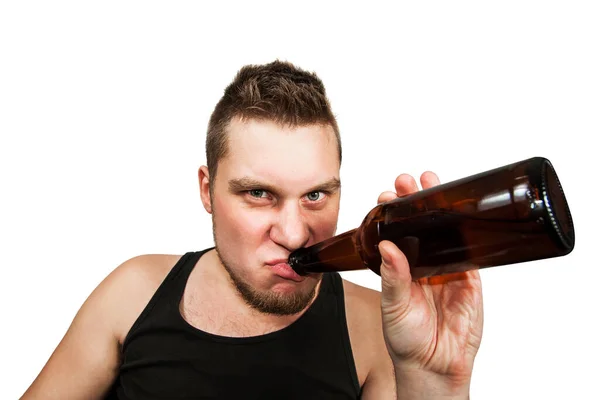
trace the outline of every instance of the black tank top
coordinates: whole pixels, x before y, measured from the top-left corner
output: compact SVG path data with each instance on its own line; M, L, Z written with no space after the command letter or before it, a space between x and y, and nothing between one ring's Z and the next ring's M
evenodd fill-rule
M361 395L347 329L342 281L338 273L324 274L318 296L306 312L291 325L281 330L260 336L240 338L219 336L202 331L189 324L180 314L179 307L189 275L201 256L207 251L190 252L181 257L162 283L132 327L123 344L121 365L118 376L106 399L122 400L161 399L357 399Z

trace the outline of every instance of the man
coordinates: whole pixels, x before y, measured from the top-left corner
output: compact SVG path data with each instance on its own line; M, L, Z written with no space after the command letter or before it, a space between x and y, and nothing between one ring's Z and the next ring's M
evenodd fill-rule
M299 276L285 263L291 251L334 236L339 211L341 147L337 125L319 77L279 61L265 65L244 67L223 94L210 119L207 138L207 165L198 169L202 205L212 215L215 248L181 255L143 255L122 263L94 291L79 310L69 330L22 399L175 399L179 398L270 399L468 399L473 362L481 340L483 317L480 279L476 271L412 282L406 258L397 247L388 241L380 242L382 294L343 280L336 273ZM395 192L381 193L379 203L418 190L414 178L400 174L395 183ZM439 183L435 174L428 172L420 176L423 188Z

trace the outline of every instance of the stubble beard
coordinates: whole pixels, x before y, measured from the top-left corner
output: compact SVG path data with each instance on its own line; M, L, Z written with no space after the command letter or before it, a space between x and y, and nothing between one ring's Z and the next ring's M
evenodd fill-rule
M311 303L315 296L316 290L316 285L309 292L296 292L288 294L283 294L271 292L265 292L257 290L242 279L224 258L220 252L215 227L214 207L213 210L213 236L216 253L221 263L228 274L231 282L245 303L254 309L262 313L281 316L294 315L304 310Z

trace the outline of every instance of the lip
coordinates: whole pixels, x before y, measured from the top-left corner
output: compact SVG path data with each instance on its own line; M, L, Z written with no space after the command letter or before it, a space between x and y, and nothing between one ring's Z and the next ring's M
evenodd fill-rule
M287 263L288 261L288 259L286 258L281 258L277 259L274 259L267 262L266 264L273 266L280 264Z
M280 277L285 279L290 280L297 282L301 282L306 278L299 275L291 268L287 262L287 259L279 259L277 260L272 260L267 263L271 268L274 273Z

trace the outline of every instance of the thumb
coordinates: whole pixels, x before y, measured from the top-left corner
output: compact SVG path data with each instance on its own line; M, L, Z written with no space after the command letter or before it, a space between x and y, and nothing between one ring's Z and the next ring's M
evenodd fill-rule
M384 240L379 243L379 250L382 257L382 263L380 271L382 282L382 293L381 295L383 308L393 312L399 309L406 310L410 303L412 279L410 272L409 264L404 254L400 251L396 245L389 241Z

